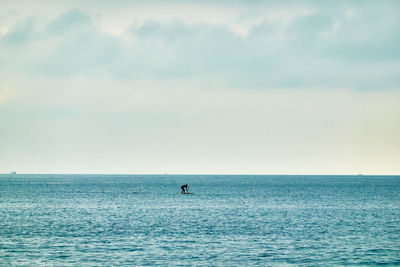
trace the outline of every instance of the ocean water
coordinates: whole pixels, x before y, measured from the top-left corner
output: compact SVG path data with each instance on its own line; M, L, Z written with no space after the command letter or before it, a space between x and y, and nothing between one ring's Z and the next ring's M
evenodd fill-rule
M18 175L0 175L0 266L144 266L149 265L174 266L286 266L379 265L400 266L400 176L292 176L130 175ZM180 195L180 185L189 183L191 195Z

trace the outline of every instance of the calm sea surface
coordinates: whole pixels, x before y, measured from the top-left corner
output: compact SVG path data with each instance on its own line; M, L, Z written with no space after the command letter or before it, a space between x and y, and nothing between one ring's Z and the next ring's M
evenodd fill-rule
M197 266L258 266L303 265L307 266L336 265L374 265L383 264L400 267L400 176L247 176L111 175L18 175L0 175L0 266L24 266L28 265L69 266L157 265L166 266L184 265ZM191 195L180 195L180 185L189 183Z

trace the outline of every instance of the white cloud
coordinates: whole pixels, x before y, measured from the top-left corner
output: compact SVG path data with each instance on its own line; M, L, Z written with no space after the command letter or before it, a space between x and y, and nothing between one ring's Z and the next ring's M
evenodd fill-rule
M168 11L172 6L166 6L168 19L152 19L148 16L135 18L136 22L126 28L124 34L116 36L108 33L98 23L100 17L75 9L68 10L52 20L41 20L31 17L21 20L7 31L0 40L3 51L0 55L4 71L21 71L43 75L75 75L81 72L92 72L100 68L105 69L119 79L192 79L196 77L207 79L222 79L233 86L254 88L293 87L323 87L327 88L348 87L362 89L396 88L399 82L400 72L398 40L396 33L399 28L398 17L395 12L387 13L384 5L371 19L369 9L357 8L350 17L347 9L313 9L299 8L297 13L289 9L286 13L275 7L264 14L265 18L256 15L257 24L250 24L245 36L233 29L238 18L231 18L217 24L211 23L203 13L203 21L185 21L185 17ZM254 19L249 13L239 20ZM278 14L269 19L268 14L277 10ZM147 6L138 6L139 10L144 9L154 11ZM217 5L218 10L226 7ZM259 14L259 10L253 10L255 14ZM241 9L231 8L237 12ZM212 7L203 6L206 10Z

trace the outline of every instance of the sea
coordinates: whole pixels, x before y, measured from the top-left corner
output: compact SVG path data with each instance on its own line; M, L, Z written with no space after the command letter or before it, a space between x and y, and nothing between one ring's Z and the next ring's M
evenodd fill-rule
M400 266L400 176L378 176L356 175L352 176L258 175L48 175L10 174L0 176L0 266L361 266L374 265ZM181 194L180 187L188 183L191 194Z

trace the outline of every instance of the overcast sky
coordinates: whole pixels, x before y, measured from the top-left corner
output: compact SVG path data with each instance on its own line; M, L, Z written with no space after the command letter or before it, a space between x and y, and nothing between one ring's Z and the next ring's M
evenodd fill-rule
M138 173L293 174L400 174L400 1L241 1L237 0L207 1L124 1L0 1L0 174L14 170L20 173Z

